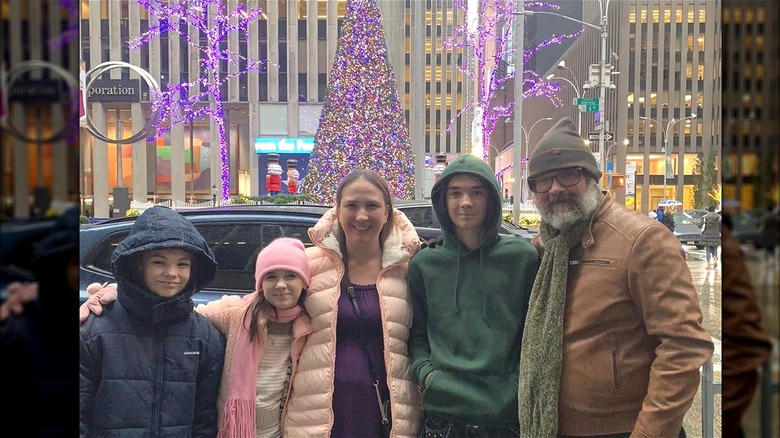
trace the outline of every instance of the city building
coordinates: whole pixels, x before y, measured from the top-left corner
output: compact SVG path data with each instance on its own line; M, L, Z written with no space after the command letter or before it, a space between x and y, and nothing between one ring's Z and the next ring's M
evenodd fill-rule
M73 72L78 71L78 36L68 39L52 29L67 30L77 22L59 2L1 1L0 6L0 77L2 102L0 102L0 174L1 216L16 217L40 216L60 212L66 205L78 203L79 195L78 175L79 169L78 127L69 115L75 107L78 84ZM22 16L24 20L10 19ZM57 211L49 211L53 205Z
M605 151L598 151L598 140L590 140L593 152L607 157L605 169L624 175L633 169L633 176L626 175L627 186L614 191L616 198L639 211L647 212L664 199L678 199L686 209L693 207L694 166L699 152L705 157L715 153L717 170L721 159L721 36L720 1L692 0L665 1L611 1L608 13L607 63L612 66L606 93L605 120L597 120L598 114L593 107L580 113L573 99L599 96L600 31L583 25L584 32L546 72L540 73L561 86L559 107L540 97L529 99L523 105L523 125L527 131L537 122L547 117L557 119L567 116L580 123L583 136L598 133L601 122L611 138L605 144ZM582 21L600 25L599 1L583 2ZM549 126L541 123L529 135L525 158ZM668 137L669 177L664 182L664 137ZM518 178L510 171L503 174L505 188L509 188ZM502 152L501 163L512 163L513 148ZM501 134L511 136L511 124ZM538 19L533 15L528 21Z
M722 13L723 23L723 115L724 155L722 168L723 178L723 198L728 207L743 210L763 209L779 201L780 179L780 156L777 146L780 142L780 124L776 123L780 111L780 101L777 97L780 84L780 4L771 0L754 0L750 1L724 1Z
M264 195L265 162L262 153L272 152L273 144L312 144L325 96L330 69L337 47L338 33L346 11L346 1L301 0L291 1L262 0L247 3L263 9L264 15L250 26L249 44L236 33L228 34L224 44L243 56L269 61L266 69L241 75L229 81L222 89L229 143L231 195ZM459 153L465 125L456 116L463 105L464 78L453 65L464 49L443 50L440 43L464 17L452 0L427 1L419 14L413 12L416 2L379 0L390 62L393 66L408 120L424 120L423 129L412 130L412 143L420 153ZM84 195L88 203L94 202L94 215L106 216L114 187L128 187L131 199L139 201L171 199L197 201L211 198L212 188L218 180L219 155L210 151L219 141L213 121L204 118L178 125L154 141L122 146L120 155L115 144L100 141L87 133L82 134ZM160 84L161 88L196 77L198 73L198 52L173 33L156 38L134 51L126 43L149 27L146 9L131 1L82 0L82 58L88 71L103 62L114 60L128 62L149 72ZM132 101L122 101L115 96L88 90L92 98L88 110L95 128L115 139L118 119L123 139L142 130L148 116L150 104L143 96ZM127 69L115 69L108 73L112 78L100 86L120 86L134 75ZM423 74L424 93L414 89L412 78L416 68ZM422 46L411 47L415 36L420 36ZM226 66L226 73L237 71L238 67ZM424 105L415 108L414 98Z

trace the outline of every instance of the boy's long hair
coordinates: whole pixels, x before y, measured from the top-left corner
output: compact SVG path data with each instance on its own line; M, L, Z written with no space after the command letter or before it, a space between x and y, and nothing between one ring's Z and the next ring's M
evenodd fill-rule
M262 318L267 319L272 312L275 316L277 313L277 309L266 300L263 292L259 291L252 304L250 307L252 316L251 317L250 326L248 327L250 338L250 342L254 341L255 337L259 336L259 323ZM303 305L306 295L306 289L303 289L297 303L303 310Z

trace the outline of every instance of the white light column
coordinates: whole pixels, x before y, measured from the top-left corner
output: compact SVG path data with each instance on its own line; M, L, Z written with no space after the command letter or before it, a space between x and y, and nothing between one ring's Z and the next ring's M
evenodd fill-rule
M514 46L515 60L514 73L514 97L513 118L515 122L513 132L514 149L513 156L513 174L515 181L512 185L512 193L514 201L512 208L512 215L514 223L519 223L521 196L520 185L521 181L522 129L522 104L523 80L524 24L525 16L523 16L524 8L523 0L517 0L517 12L514 18L513 40Z

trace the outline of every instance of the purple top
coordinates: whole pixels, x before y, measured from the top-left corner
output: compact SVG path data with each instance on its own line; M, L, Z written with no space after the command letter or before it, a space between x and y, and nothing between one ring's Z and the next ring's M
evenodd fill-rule
M383 402L389 397L383 351L383 333L376 285L353 285L362 317L358 320L353 306L346 291L341 292L338 302L337 331L333 404L334 422L330 436L339 438L366 437L382 437L381 416L375 391L368 369L368 364L362 349L363 338L361 334L362 328L367 344L367 349L375 369Z

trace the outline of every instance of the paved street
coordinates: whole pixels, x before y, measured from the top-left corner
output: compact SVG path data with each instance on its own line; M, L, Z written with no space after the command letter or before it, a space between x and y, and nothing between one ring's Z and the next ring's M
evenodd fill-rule
M721 311L722 307L721 294L721 268L706 270L706 258L704 250L698 250L691 246L686 246L686 259L692 275L693 282L697 289L700 304L703 314L703 327L711 333L715 347L713 359L714 380L719 381L721 368ZM701 387L684 421L684 427L688 437L703 437L702 424ZM715 438L721 438L721 396L716 394L715 399L713 427Z

